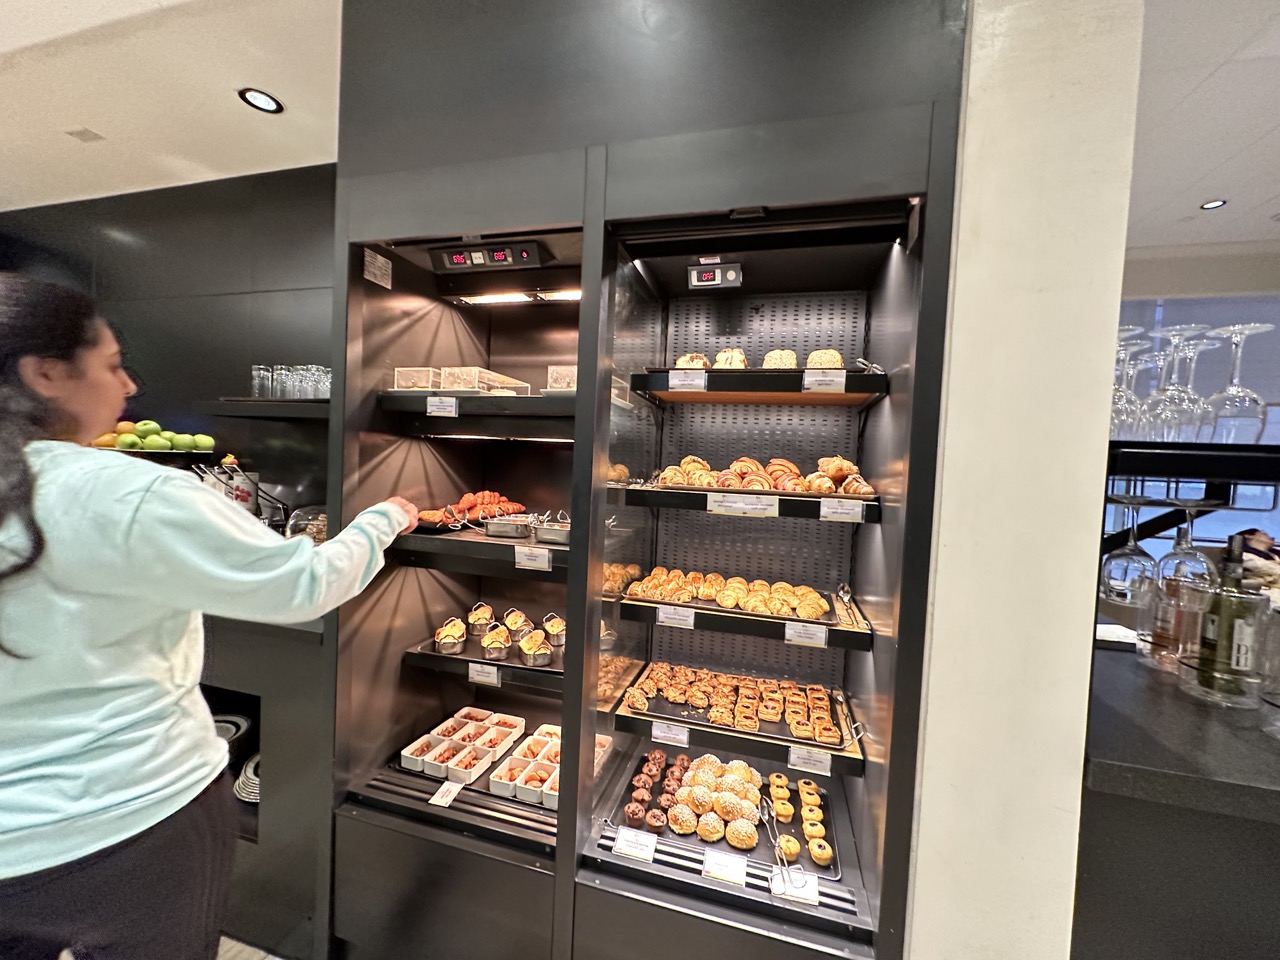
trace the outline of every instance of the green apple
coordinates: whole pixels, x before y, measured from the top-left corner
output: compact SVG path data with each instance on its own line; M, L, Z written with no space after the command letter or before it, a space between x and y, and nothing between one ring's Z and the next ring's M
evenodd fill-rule
M173 449L181 451L191 451L196 449L196 440L191 434L177 434L171 438Z
M172 444L167 440L158 435L149 435L143 439L143 446L146 450L157 451L167 451L172 449Z
M160 432L159 436L172 443L177 434L173 431L169 430L164 430Z
M123 433L118 436L115 445L117 449L128 450L137 450L143 448L143 439L132 433Z
M153 420L145 420L137 422L135 430L136 434L144 439L148 437L158 435L162 432L162 428L160 424Z
M215 440L210 436L203 434L197 434L193 437L196 449L202 451L209 451L214 449L215 445Z

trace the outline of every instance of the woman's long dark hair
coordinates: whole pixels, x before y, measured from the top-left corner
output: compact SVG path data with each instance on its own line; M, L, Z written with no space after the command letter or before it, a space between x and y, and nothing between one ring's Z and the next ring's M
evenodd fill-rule
M64 427L59 413L52 405L26 387L19 373L19 359L29 356L75 362L80 351L97 343L96 306L90 298L74 291L17 274L0 272L0 427L11 449L0 460L0 527L15 516L25 529L29 543L26 555L0 556L0 582L32 568L43 554L46 542L33 514L34 479L22 450L29 441L51 437ZM1 651L10 652L0 644Z

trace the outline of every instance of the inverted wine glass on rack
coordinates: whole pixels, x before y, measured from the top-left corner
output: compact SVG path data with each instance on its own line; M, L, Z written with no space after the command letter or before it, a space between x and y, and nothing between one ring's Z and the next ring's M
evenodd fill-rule
M1158 576L1156 560L1136 542L1136 529L1138 517L1136 508L1125 504L1125 523L1128 529L1128 543L1108 554L1102 560L1099 582L1099 595L1101 599L1122 606L1141 609L1147 605Z
M1167 370L1162 379L1162 389L1152 394L1143 404L1148 422L1148 439L1161 442L1196 442L1202 420L1199 398L1190 392L1180 379L1183 346L1189 338L1204 333L1208 328L1202 325L1183 325L1150 331L1150 337L1169 340Z
M1138 622L1138 649L1143 663L1161 669L1176 672L1181 658L1188 656L1199 640L1201 619L1209 607L1219 578L1215 564L1207 555L1195 548L1191 537L1190 510L1187 525L1179 527L1173 548L1157 562L1157 580L1148 604Z
M1132 355L1150 348L1151 340L1122 340L1117 344L1116 357L1116 374L1113 389L1111 415L1111 439L1130 440L1144 439L1145 434L1145 412L1141 399L1132 391L1128 369Z
M1276 329L1272 323L1233 324L1209 331L1209 336L1229 338L1233 350L1231 372L1228 384L1224 389L1210 397L1207 402L1216 420L1212 438L1214 442L1225 443L1256 444L1261 437L1266 427L1267 409L1265 401L1259 394L1241 385L1241 371L1244 341L1250 336Z
M1211 442L1216 422L1216 417L1212 408L1204 397L1194 391L1194 376L1199 357L1203 353L1221 347L1220 341L1207 339L1186 342L1181 347L1182 358L1186 365L1186 373L1180 388L1186 391L1187 397L1194 400L1198 413L1198 425L1195 439L1199 442Z

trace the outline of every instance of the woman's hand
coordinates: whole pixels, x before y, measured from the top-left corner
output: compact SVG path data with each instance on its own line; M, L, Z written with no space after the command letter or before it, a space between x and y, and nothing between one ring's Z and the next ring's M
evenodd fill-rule
M385 502L403 511L405 515L406 524L400 533L406 533L410 532L416 528L419 519L417 506L411 502L401 497L391 497Z

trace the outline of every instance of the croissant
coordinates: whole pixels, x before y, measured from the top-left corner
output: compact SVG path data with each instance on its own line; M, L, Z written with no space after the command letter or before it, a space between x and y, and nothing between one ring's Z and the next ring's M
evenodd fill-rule
M678 467L667 467L661 473L658 481L660 485L688 485L688 477L685 471Z
M773 490L773 481L768 475L758 471L752 471L743 476L742 481L742 489Z
M680 462L680 468L688 472L695 470L710 471L710 466L707 461L697 456L690 455L683 458Z
M845 479L840 487L840 492L844 494L853 495L873 495L875 491L873 487L858 473L854 473Z
M696 470L689 473L689 481L692 485L700 487L713 487L717 485L717 474L707 470Z
M717 486L723 488L738 488L742 485L740 477L736 473L727 470L719 472L716 482Z
M801 472L798 466L791 461L781 458L774 458L769 461L766 471L773 467L781 468L787 473L797 476L801 476Z
M780 491L787 492L808 492L809 486L803 477L799 476L787 475L775 480L775 488Z
M841 483L846 477L858 473L858 466L841 456L820 458L818 465L819 472L826 475L837 484Z
M751 458L742 457L731 463L728 469L740 477L752 472L763 472L763 467L758 461Z
M809 491L814 493L825 494L832 494L836 492L836 483L828 476L824 473L820 472L815 472L805 478Z

